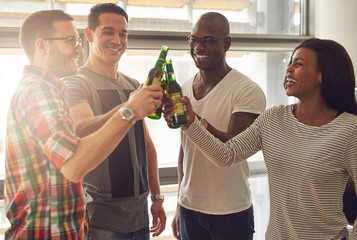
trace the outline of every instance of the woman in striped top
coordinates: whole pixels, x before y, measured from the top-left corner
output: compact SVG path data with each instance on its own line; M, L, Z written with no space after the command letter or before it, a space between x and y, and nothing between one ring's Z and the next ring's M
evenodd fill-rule
M182 127L184 133L196 143L213 163L219 166L229 166L262 150L267 168L270 193L270 217L265 239L273 240L314 239L357 239L357 223L350 236L346 228L348 223L342 211L343 207L342 198L349 176L357 183L357 133L356 103L354 94L355 80L352 62L346 50L339 44L333 41L313 38L303 41L294 51L287 69L284 84L287 96L294 96L300 100L297 104L273 107L262 113L248 129L230 140L224 143L210 134L200 122L193 111L188 98L182 98L187 105L188 123ZM165 109L166 117L171 115L170 106Z

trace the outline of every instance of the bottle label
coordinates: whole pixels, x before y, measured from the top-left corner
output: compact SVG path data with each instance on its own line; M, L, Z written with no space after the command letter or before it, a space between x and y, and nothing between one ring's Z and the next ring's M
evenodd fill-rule
M146 81L145 86L154 85L152 84L157 84L162 85L162 80L161 82L162 75L162 71L161 73L159 69L153 68L155 69L151 69L148 76Z
M176 103L177 108L175 109L175 113L176 115L180 115L184 114L184 107L182 102L181 101L181 94L179 93L173 93L170 97L172 101L173 99Z
M162 83L161 82L161 78L157 77L154 77L152 82L153 86L155 84L161 85Z

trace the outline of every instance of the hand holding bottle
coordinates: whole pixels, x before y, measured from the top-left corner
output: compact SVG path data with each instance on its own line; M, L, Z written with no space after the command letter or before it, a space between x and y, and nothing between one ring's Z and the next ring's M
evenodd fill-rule
M181 102L182 94L181 86L177 83L173 68L173 65L171 59L168 59L165 66L166 70L166 92L169 96L171 99L175 101L176 108L174 110L174 114L171 118L171 123L167 123L170 128L178 128L182 125L187 123L186 114L186 107L184 103Z
M181 99L182 101L186 106L187 119L187 123L183 125L186 128L188 128L194 120L194 119L196 115L196 114L193 110L190 100L188 97L185 96Z
M167 123L171 123L172 121L172 116L174 116L176 107L176 101L172 100L169 95L165 94L165 95L163 98L163 102L164 110L163 108L164 117ZM181 98L181 101L185 104L186 108L187 119L187 123L186 123L181 126L185 126L183 127L188 128L194 120L196 114L195 113L193 110L192 106L188 97L185 96Z
M169 49L167 46L163 45L161 49L159 57L155 65L150 71L148 75L147 79L145 83L145 86L154 85L158 85L162 87L164 90L164 80L163 82L164 71L163 69L165 61L166 56ZM148 116L149 118L154 119L160 119L162 111L162 106L149 114Z
M136 120L140 120L152 113L158 108L161 108L162 104L163 90L161 86L159 85L155 85L145 86L144 88L143 83L140 87L131 93L129 98L126 104L125 103L125 107L129 108L134 112Z

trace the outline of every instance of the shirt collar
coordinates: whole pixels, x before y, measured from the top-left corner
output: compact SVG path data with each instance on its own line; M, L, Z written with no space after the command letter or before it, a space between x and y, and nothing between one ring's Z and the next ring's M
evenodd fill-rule
M29 74L34 74L42 80L47 82L48 83L55 85L56 88L61 89L61 91L65 91L66 88L63 82L55 75L49 71L37 66L33 65L28 65L24 67L24 72L23 70L24 75Z

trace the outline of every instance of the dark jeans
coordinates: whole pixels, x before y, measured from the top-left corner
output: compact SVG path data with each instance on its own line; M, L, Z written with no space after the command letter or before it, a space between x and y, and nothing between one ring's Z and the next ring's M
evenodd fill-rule
M141 229L135 232L127 233L122 233L109 231L104 229L91 226L89 231L91 240L148 240L150 239L150 235L149 228L148 226Z
M252 206L246 210L241 212L231 214L223 215L214 215L206 214L186 209L180 205L179 212L179 224L180 230L181 240L252 240L254 232L254 219L253 208Z

